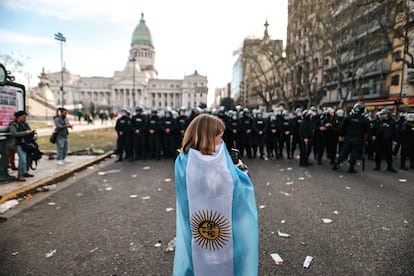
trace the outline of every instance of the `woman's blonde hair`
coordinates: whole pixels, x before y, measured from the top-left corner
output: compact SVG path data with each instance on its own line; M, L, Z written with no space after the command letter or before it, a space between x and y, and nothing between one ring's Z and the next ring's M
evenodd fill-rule
M211 155L215 150L216 145L215 142L215 137L216 137L225 130L225 126L223 122L217 117L212 115L206 114L201 114L194 118L185 131L181 149L179 151L186 154L190 148L200 151L203 155Z

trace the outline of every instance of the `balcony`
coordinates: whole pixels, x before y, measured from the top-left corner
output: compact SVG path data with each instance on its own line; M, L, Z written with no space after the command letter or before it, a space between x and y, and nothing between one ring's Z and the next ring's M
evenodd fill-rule
M408 84L409 83L413 85L414 85L414 71L410 71L412 72L408 72L407 77Z

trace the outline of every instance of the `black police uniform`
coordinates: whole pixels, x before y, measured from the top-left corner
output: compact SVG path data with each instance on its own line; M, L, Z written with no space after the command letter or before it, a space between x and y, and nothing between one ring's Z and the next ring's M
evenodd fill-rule
M161 127L160 125L162 138L163 148L163 152L164 158L174 158L176 155L176 142L175 140L177 128L176 122L171 113L172 112L166 112L165 116L161 119Z
M409 168L407 168L405 163L407 159L409 160L411 169L414 169L414 121L406 121L402 124L400 132L401 144L401 169L405 170Z
M142 159L146 159L146 138L147 132L147 118L142 113L142 111L137 111L136 115L135 115L131 118L132 134L132 141L134 152L134 154L135 160Z
M131 162L132 158L131 137L131 121L129 117L125 114L118 118L115 125L115 129L117 133L118 137L117 142L117 150L118 156L119 156L117 161L123 161L124 151L125 153L125 158L129 159Z
M387 170L391 172L396 172L392 164L393 161L392 156L392 150L393 142L396 138L396 125L394 120L390 118L381 118L375 126L373 130L373 137L375 137L375 161L376 163L375 170L380 170L380 166L382 157L385 157L387 164Z
M161 139L160 135L161 122L159 116L153 111L152 111L149 118L148 119L147 130L148 154L149 158L152 159L156 158L158 160L162 159L161 158Z
M247 115L248 113L247 114L244 112L243 116L240 120L240 153L242 157L244 154L244 150L246 150L247 156L249 158L253 158L252 154L253 140L253 119Z
M265 138L267 130L267 126L266 119L265 119L261 116L257 116L254 120L254 137L253 156L256 157L257 149L258 147L259 149L260 158L264 159L264 154Z
M350 153L349 166L348 172L352 173L357 171L354 169L357 159L361 158L363 146L366 140L368 134L369 128L369 124L368 119L363 116L363 114L365 107L360 107L356 108L351 115L345 118L343 122L339 133L341 137L345 137L341 151L337 160L333 167L334 171L339 168L339 164L346 160Z

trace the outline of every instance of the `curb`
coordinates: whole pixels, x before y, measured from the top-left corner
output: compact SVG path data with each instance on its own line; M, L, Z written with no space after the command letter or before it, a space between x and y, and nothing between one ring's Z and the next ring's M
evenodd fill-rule
M8 200L17 198L23 195L36 192L36 188L47 185L53 184L66 179L72 174L98 162L109 157L114 152L108 152L98 156L94 159L86 161L75 166L67 169L61 172L45 178L39 180L27 186L22 187L3 195L0 200L0 204Z

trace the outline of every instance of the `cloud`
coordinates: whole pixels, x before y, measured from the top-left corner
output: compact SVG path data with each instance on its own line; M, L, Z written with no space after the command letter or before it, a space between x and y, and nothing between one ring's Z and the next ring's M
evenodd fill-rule
M19 33L9 31L0 29L0 41L3 43L15 44L30 45L46 45L50 46L55 44L54 41L47 37L36 36Z

